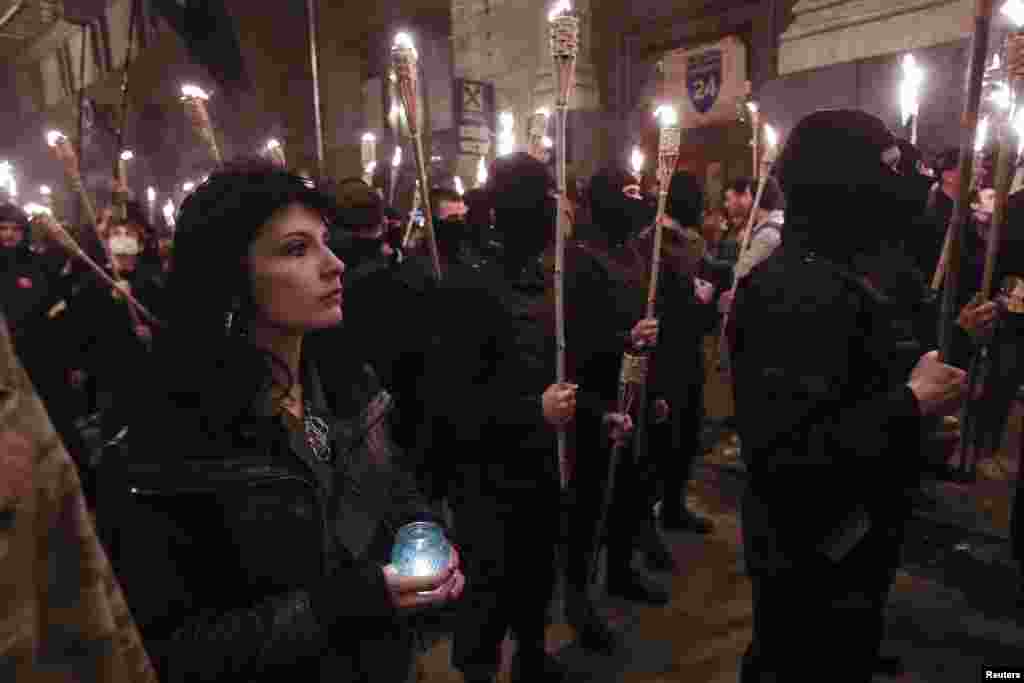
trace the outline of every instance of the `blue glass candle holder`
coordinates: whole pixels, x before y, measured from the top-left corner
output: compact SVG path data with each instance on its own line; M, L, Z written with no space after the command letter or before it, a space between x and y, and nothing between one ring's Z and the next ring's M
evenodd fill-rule
M395 543L393 547L391 561L400 576L434 576L443 572L448 566L451 556L451 547L447 540L441 527L435 523L419 521L408 524L400 528L396 535Z

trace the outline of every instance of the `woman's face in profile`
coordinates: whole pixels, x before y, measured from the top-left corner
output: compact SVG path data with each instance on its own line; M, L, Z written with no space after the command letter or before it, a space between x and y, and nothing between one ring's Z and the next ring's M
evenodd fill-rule
M328 247L328 229L318 212L294 203L275 214L260 230L256 238L250 245L248 255L249 272L258 323L291 332L303 332L332 326L342 321L342 294L341 277L345 266Z

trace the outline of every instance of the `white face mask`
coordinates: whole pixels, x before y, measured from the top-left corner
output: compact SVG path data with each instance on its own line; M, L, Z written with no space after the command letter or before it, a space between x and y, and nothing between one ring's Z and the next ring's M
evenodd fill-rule
M110 238L108 243L111 254L121 256L131 256L138 255L141 250L138 240L134 237L125 235L115 235Z

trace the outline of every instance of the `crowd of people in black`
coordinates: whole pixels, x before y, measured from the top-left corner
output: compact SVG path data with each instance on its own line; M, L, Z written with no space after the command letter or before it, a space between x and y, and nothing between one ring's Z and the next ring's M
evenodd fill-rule
M120 284L115 290L63 250L41 216L31 220L15 205L0 206L1 305L17 349L82 477L104 543L162 681L406 681L413 668L419 614L439 610L452 613L452 664L472 683L495 680L507 631L518 642L513 676L519 681L567 680L565 666L545 651L545 628L558 577L564 574L566 614L582 647L606 654L623 648L621 637L595 609L590 560L606 548L605 592L630 601L665 606L670 594L646 572L676 571L661 530L710 534L713 524L686 507L687 484L704 444L705 339L718 334L724 314L742 457L749 475L741 512L745 565L754 589L754 637L743 659L742 681L800 680L817 666L861 683L889 664L880 654L885 601L900 560L904 524L924 476L946 476L954 433L947 418L963 405L967 368L978 338L994 338L982 429L989 456L997 449L1024 372L1019 353L1024 269L1022 194L1012 195L996 281L1007 283L994 301L977 300L994 194L981 173L965 243L955 357L936 358L937 303L929 281L936 268L958 185L956 152L927 168L919 152L865 112L828 109L805 117L792 132L757 207L755 180L738 177L720 197L705 197L694 175L677 170L668 184L656 317L645 317L658 191L615 163L595 174L581 194L560 205L548 164L523 152L496 159L485 187L465 194L437 187L430 194L442 270L437 280L421 236L361 178L313 181L266 162L239 159L215 170L182 203L173 229L152 227L137 204L73 231L85 251ZM389 559L396 530L415 520L440 524L455 549L445 572L429 577L401 576ZM563 262L569 382L555 379L554 231L561 205L573 229ZM643 409L620 412L620 368L626 352L645 351L650 365ZM561 429L569 438L569 486L561 487L555 439ZM605 494L614 444L622 447L609 507ZM156 318L139 317L126 291ZM1020 529L1014 529L1017 557L1024 561Z

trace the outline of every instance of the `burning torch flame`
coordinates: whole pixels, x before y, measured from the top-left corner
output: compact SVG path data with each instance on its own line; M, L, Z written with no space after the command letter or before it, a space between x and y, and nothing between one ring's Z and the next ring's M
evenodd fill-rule
M572 12L572 7L569 0L559 0L552 8L549 13L548 18L549 23L553 22L558 17L564 14L568 14Z
M645 158L639 147L634 146L631 156L631 163L634 173L638 175L642 172L644 166Z
M47 196L51 195L52 191L50 187L46 185L42 185L39 189L40 195Z
M460 196L464 196L465 190L462 180L460 176L454 176L454 183L456 191Z
M501 127L498 137L498 156L505 156L515 151L515 136L514 131L515 120L514 115L510 112L506 111L499 114L499 124Z
M366 166L366 175L372 176L374 173L377 165L377 161L370 161Z
M149 202L155 202L156 198L156 189L150 186L147 190L147 197Z
M396 168L400 166L402 161L402 152L401 147L396 147L394 153L392 161L392 166Z
M173 203L169 198L164 205L162 210L166 221L168 225L174 225L174 218L175 208Z
M362 141L367 142L374 142L376 138L374 134L373 133L367 132L368 133L364 133L362 137Z
M1019 28L1024 26L1024 0L1007 0L1001 8L1001 13L1008 18Z
M1000 108L1006 110L1012 106L1012 98L1010 88L1006 82L999 82L994 85L994 91L989 95L988 99L994 103Z
M477 182L480 187L486 184L488 179L488 173L484 157L480 157L478 162L477 177Z
M47 142L50 147L55 147L63 140L67 137L61 132L56 130L52 130L47 133Z
M182 186L183 191L187 193L192 191L196 185L190 181L186 181Z
M660 124L664 127L672 127L678 125L678 115L676 109L670 105L659 105L654 112L655 117L659 119Z
M978 124L974 149L976 153L982 152L987 141L989 124L988 116L985 116Z
M407 49L412 51L414 59L418 59L418 54L411 36L408 33L400 32L395 37L393 45L393 49Z
M748 110L751 114L755 114L759 112L759 107L758 103L753 101L746 102L746 105Z
M918 115L920 103L919 94L924 72L917 64L913 55L908 54L904 56L902 63L903 79L900 88L900 97L903 125L906 125L910 118Z
M182 96L185 98L196 98L204 100L204 101L209 100L210 96L204 91L196 85L187 84L181 87Z
M120 154L120 159L124 161L129 161L133 159L135 154L130 150L125 150Z
M769 148L774 149L778 144L778 135L776 130L770 125L766 124L764 128L765 138L765 143Z
M542 139L542 146L546 149L551 149L554 144L552 139L548 136L544 136Z
M1018 147L1018 156L1024 152L1024 108L1018 112L1018 113L1014 120L1013 126L1019 142Z
M281 143L276 139L269 139L266 145L267 152L272 151L281 147Z

